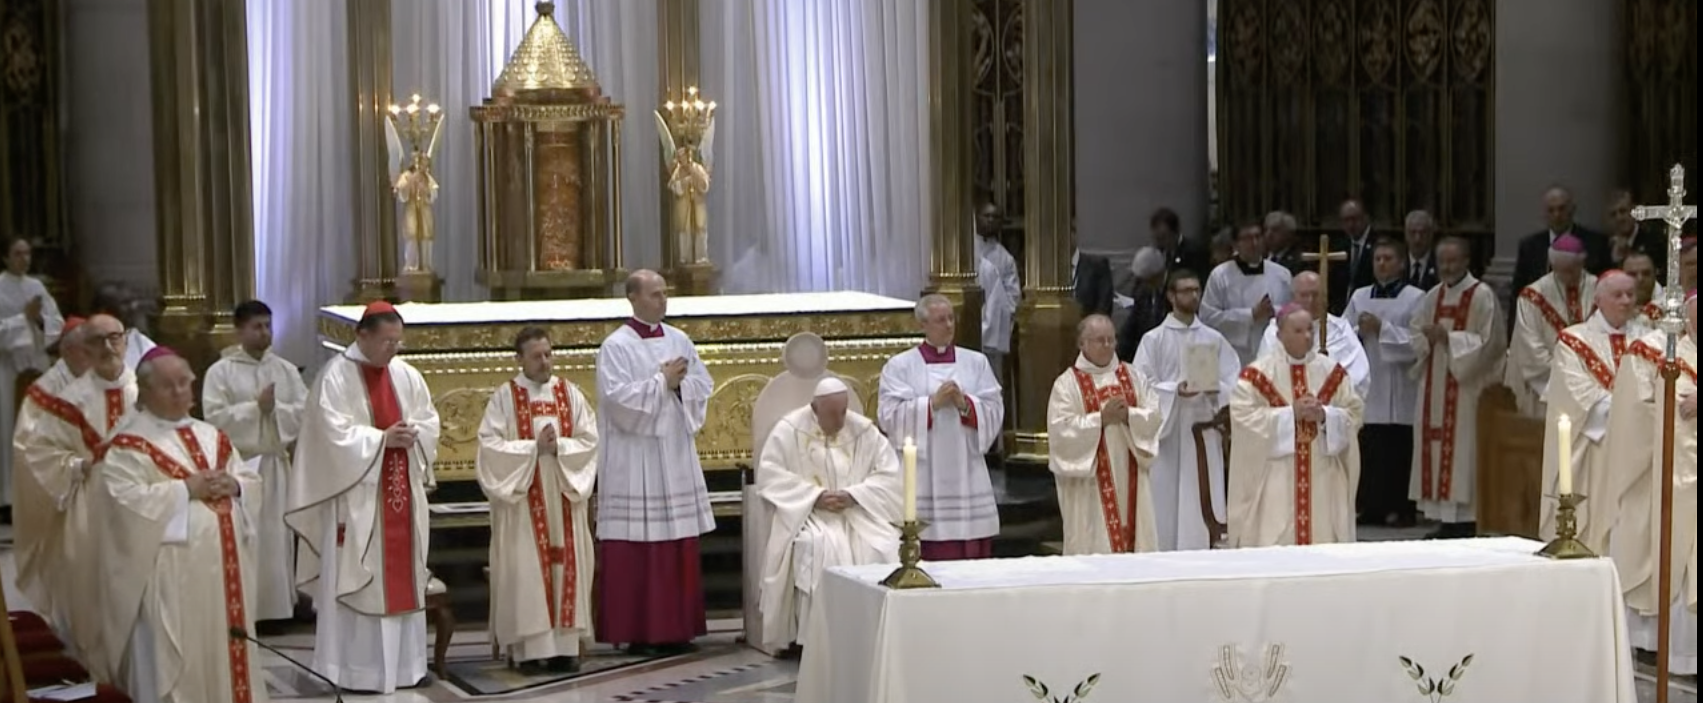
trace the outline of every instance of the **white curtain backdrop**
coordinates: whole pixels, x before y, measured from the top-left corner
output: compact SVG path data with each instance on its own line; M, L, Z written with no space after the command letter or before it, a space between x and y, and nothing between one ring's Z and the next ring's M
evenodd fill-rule
M723 268L724 293L859 290L910 298L926 284L931 206L927 196L929 164L927 3L904 0L703 0L701 6L702 88L718 105L714 183L710 203L712 248Z

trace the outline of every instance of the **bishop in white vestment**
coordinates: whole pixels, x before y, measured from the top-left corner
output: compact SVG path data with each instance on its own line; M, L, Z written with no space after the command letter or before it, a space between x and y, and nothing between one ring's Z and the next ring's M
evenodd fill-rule
M1503 381L1514 393L1520 412L1530 417L1545 417L1544 405L1550 381L1551 364L1559 333L1571 326L1586 321L1591 314L1597 281L1595 276L1584 270L1587 255L1584 243L1572 234L1564 234L1552 243L1550 253L1552 271L1520 291L1516 297L1514 324Z
M266 487L264 503L257 503L255 552L258 589L251 604L255 621L291 620L297 598L295 582L296 538L284 521L289 492L291 462L290 451L300 432L307 391L297 366L272 351L271 311L263 302L250 300L236 306L233 317L239 344L223 350L222 357L209 368L203 383L202 405L205 419L227 435L246 464L260 476Z
M1425 292L1404 280L1403 262L1409 258L1400 240L1383 240L1373 250L1374 284L1353 291L1343 317L1354 326L1365 350L1371 375L1365 403L1364 425L1360 435L1362 470L1357 505L1362 524L1410 525L1416 520L1414 503L1407 498L1413 458L1413 429L1418 385L1410 373L1416 359L1409 325Z
M155 347L138 365L141 411L125 419L104 457L95 490L102 571L103 638L120 657L116 676L137 703L257 703L269 700L259 649L233 634L250 632L254 622L256 506L264 499L261 478L244 464L226 435L210 424L191 418L194 375L187 362L164 347Z
M47 370L32 383L51 395L60 394L87 371L93 361L88 351L86 340L77 333L77 329L86 322L84 318L73 316L66 318L59 340L49 348L49 352L59 357Z
M1060 375L1051 388L1048 410L1049 467L1054 474L1063 524L1064 554L1104 554L1154 551L1158 549L1150 473L1162 421L1157 396L1148 385L1147 379L1116 357L1116 331L1109 317L1096 314L1083 319L1078 332L1079 355L1073 367Z
M608 336L599 349L596 368L602 458L599 463L597 525L600 603L595 622L598 641L628 645L634 653L676 653L691 650L691 640L707 632L698 537L715 529L694 437L703 427L714 382L690 339L680 330L662 322L667 312L666 280L652 271L639 271L630 276L625 287L634 316Z
M1338 363L1313 351L1311 314L1293 303L1280 313L1280 348L1244 368L1230 402L1233 437L1229 477L1229 538L1233 547L1318 544L1356 541L1354 501L1359 475L1358 436L1364 406L1344 368Z
M1329 314L1327 293L1321 290L1321 279L1317 273L1305 271L1293 277L1291 302L1304 306L1314 321L1311 350L1318 353L1318 324L1326 324L1326 349L1321 352L1344 367L1355 387L1356 392L1364 398L1369 391L1371 372L1368 356L1355 327L1343 317ZM1277 324L1275 319L1265 327L1258 355L1263 357L1279 347Z
M923 345L896 355L885 364L880 381L879 424L888 437L900 442L911 437L917 446L917 519L931 523L922 534L922 559L933 561L992 557L992 538L999 532L999 518L991 480L984 456L1000 434L1005 412L1001 387L989 362L981 353L952 345L956 318L948 299L933 294L922 297L915 309L926 340Z
M28 240L12 239L7 251L4 271L0 271L0 436L11 437L19 401L16 397L18 375L30 370L45 372L52 363L45 352L62 334L63 319L52 296L41 282L27 273L31 263L31 248ZM0 443L0 506L11 505L14 462L10 443Z
M495 638L523 668L577 671L582 644L592 639L591 597L595 550L588 508L595 486L598 463L597 418L578 386L553 375L552 344L543 328L529 327L518 332L515 347L521 373L492 392L480 428L477 474L481 489L490 501L492 528L490 547L491 628Z
M1201 319L1208 326L1218 331L1234 348L1242 365L1252 363L1257 356L1263 331L1276 312L1291 300L1291 272L1277 262L1265 260L1264 230L1257 223L1240 228L1235 243L1236 257L1219 265L1210 274L1206 283L1201 305Z
M1559 461L1556 435L1559 416L1566 415L1570 420L1572 489L1588 497L1577 513L1579 538L1598 555L1608 555L1610 529L1614 521L1618 502L1608 496L1609 462L1616 460L1606 447L1615 377L1629 345L1647 333L1636 310L1633 279L1620 272L1608 272L1598 281L1595 292L1595 312L1586 322L1568 327L1559 336L1553 358L1547 400L1546 436L1543 448L1543 481L1540 492L1539 539L1546 541L1555 538Z
M1156 549L1160 551L1206 549L1213 546L1202 504L1203 489L1215 522L1225 525L1225 461L1221 438L1215 429L1201 433L1207 450L1208 486L1200 486L1194 425L1211 422L1227 405L1242 367L1235 351L1219 332L1203 324L1197 314L1200 306L1201 282L1193 272L1174 272L1168 283L1167 297L1172 311L1158 327L1146 333L1132 363L1135 373L1148 381L1162 421L1158 433L1158 446L1149 475L1156 532Z
M804 639L813 596L827 567L898 562L899 531L892 525L902 519L902 474L896 451L872 421L849 409L849 388L832 375L819 381L812 403L789 413L776 424L763 446L757 470L757 491L774 509L772 527L762 563L760 606L764 621L763 640L769 652L783 649Z
M441 423L422 375L397 355L403 341L403 319L388 301L369 303L357 325L356 342L325 364L309 393L293 466L286 522L307 546L297 563L297 585L312 593L317 611L313 668L349 690L386 693L428 682L424 595L430 577L425 564L429 541L427 489L435 487L434 467Z

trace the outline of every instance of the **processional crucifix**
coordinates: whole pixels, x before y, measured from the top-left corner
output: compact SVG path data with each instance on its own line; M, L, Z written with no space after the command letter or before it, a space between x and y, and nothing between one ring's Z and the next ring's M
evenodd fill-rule
M1319 354L1328 356L1327 334L1329 317L1328 297L1330 293L1329 280L1329 267L1331 261L1348 261L1348 252L1330 252L1330 236L1322 233L1319 237L1319 249L1317 253L1303 253L1300 260L1307 262L1319 262L1320 295L1326 296L1326 313L1321 319L1314 321L1318 326L1318 340Z
M1663 301L1664 316L1657 325L1666 333L1665 357L1661 367L1664 389L1661 452L1659 542L1657 560L1657 702L1667 703L1669 691L1669 667L1672 570L1671 562L1675 447L1674 429L1677 379L1681 370L1677 358L1677 339L1686 326L1683 312L1685 291L1680 290L1680 262L1684 224L1696 217L1696 206L1685 205L1684 167L1676 164L1670 171L1669 204L1662 206L1636 206L1631 215L1639 221L1662 221L1668 229L1668 282Z

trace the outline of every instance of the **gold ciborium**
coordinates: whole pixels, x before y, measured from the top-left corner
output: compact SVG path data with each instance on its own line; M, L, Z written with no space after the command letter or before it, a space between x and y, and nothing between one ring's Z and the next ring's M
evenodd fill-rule
M939 584L918 566L921 559L920 533L930 524L919 519L910 521L890 523L900 530L901 538L899 549L900 566L887 577L881 581L882 585L891 589L906 589L939 588Z
M1586 495L1570 493L1556 496L1558 504L1556 511L1557 536L1537 553L1553 559L1574 559L1593 558L1597 556L1583 543L1577 539L1577 521L1576 510L1578 505L1585 501Z

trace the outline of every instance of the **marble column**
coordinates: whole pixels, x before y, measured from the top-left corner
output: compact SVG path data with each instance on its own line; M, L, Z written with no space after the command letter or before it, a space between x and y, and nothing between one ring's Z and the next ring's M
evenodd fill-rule
M232 332L228 315L236 303L253 296L254 278L246 20L246 0L151 0L148 16L155 167L158 268L163 307L155 336L193 361L209 361Z
M390 0L347 0L347 51L350 89L355 110L350 158L354 176L352 195L357 275L350 298L351 302L364 302L398 295L399 256L395 202L392 194L385 134L386 107L393 101L392 5Z
M1152 244L1147 225L1147 216L1162 206L1178 212L1184 235L1204 236L1209 203L1208 102L1206 3L1199 2L1134 2L1127 0L1076 0L1074 23L1074 53L1076 154L1075 173L1079 245L1086 251L1112 257L1120 281L1136 248Z
M977 262L972 234L974 217L972 130L972 91L975 83L971 70L970 0L933 0L930 4L930 72L933 77L929 99L932 196L932 254L929 269L930 281L923 294L939 293L952 300L957 316L957 345L980 349L980 321L984 295L976 280Z
M1569 188L1578 206L1576 222L1603 232L1608 194L1621 183L1623 165L1619 158L1621 106L1624 87L1620 41L1621 4L1599 0L1495 0L1495 223L1494 271L1511 273L1519 238L1544 228L1542 195L1553 184Z

